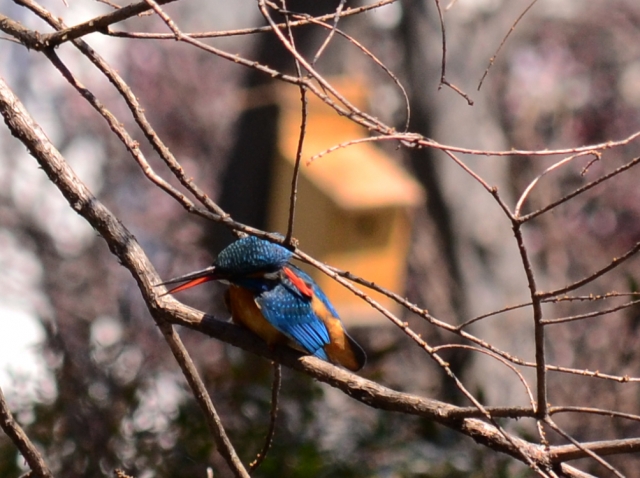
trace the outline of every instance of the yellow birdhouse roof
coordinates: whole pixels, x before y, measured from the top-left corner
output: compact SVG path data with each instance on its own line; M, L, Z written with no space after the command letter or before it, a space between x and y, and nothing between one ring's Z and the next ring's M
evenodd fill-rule
M358 210L385 207L411 207L421 203L424 195L421 185L383 151L370 143L358 143L338 148L307 164L308 160L314 155L347 141L368 137L367 130L347 118L338 115L334 110L312 94L308 94L307 128L303 148L300 172L341 208L348 210ZM282 107L280 119L279 152L289 162L294 163L297 149L301 118L299 89L289 86L281 88L279 95ZM356 106L361 107L365 104L366 89L361 81L350 79L335 79L330 82Z

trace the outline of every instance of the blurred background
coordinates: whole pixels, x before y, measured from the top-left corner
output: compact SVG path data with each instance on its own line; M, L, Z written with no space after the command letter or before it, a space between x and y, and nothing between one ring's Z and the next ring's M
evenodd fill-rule
M120 467L136 478L204 476L209 465L220 478L230 473L215 449L202 416L127 271L116 262L101 239L70 208L22 146L3 130L0 134L0 384L18 420L44 452L54 473L67 477L109 476ZM530 1L466 0L443 2L447 39L447 79L473 98L473 106L451 88L439 88L442 48L440 24L433 1L407 0L341 20L339 26L377 56L402 81L412 106L409 129L448 145L487 150L566 148L621 139L640 129L640 4L635 0L539 0L515 27L478 92L478 84L497 48ZM340 149L303 167L294 235L304 251L408 297L440 320L453 324L528 300L529 292L509 220L492 197L453 161L432 150L407 150L383 142ZM234 219L265 230L286 232L290 177L299 131L299 89L173 40L141 40L93 34L85 39L125 77L153 126L186 170ZM285 370L274 446L255 477L443 477L530 476L528 468L424 419L376 411L298 373ZM0 49L0 72L86 184L132 231L164 279L207 266L234 236L221 226L190 215L148 181L98 115L42 56L4 40ZM640 192L636 173L632 170L528 223L525 236L541 289L555 289L579 279L619 256L640 240ZM262 445L269 423L272 369L269 362L189 330L180 330L243 462L251 462ZM430 358L383 318L324 277L316 275L370 359L361 375L396 389L466 405L466 400ZM640 376L639 309L632 307L603 318L554 326L548 344L549 360L556 365ZM407 115L403 94L387 74L351 43L336 35L316 63L319 71L364 110L403 131ZM491 357L455 348L442 354L472 393L487 405L528 405L524 389L512 372ZM191 0L163 6L184 32L228 30L264 25L255 1ZM549 400L555 404L578 404L638 413L639 387L552 373ZM611 151L583 172L590 158L577 160L543 179L524 207L533 211L639 155L638 143ZM513 206L527 184L559 158L466 156L465 162ZM526 307L475 323L470 330L488 342L525 360L534 360L531 313ZM204 40L217 47L292 74L295 70L290 57L271 32ZM304 159L341 142L369 134L311 100ZM136 131L128 110L111 85L68 44L57 49L62 60L130 130ZM558 421L580 441L638 436L640 426L632 422L597 417ZM579 293L638 292L639 262L636 258ZM108 5L84 0L48 0L42 4L71 25L110 11ZM222 284L209 284L180 295L181 301L226 320ZM5 435L0 435L0 477L17 477L25 471L23 461ZM456 343L460 340L397 308L396 312L433 345ZM328 34L318 25L295 29L297 49L311 59ZM31 28L49 31L32 13L8 0L0 0L1 12ZM146 15L114 26L113 30L168 32L158 18ZM288 9L316 15L335 11L336 1L288 0ZM592 303L549 305L550 318L593 310ZM610 459L627 476L640 476L638 459L630 455ZM141 150L166 178L170 175L140 133ZM522 420L516 424L525 438L534 433L533 423Z

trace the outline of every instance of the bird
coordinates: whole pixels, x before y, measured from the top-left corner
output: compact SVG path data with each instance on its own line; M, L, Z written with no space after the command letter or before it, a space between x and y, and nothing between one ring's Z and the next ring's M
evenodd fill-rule
M315 281L306 273L290 262L293 252L282 246L254 236L246 236L233 242L221 251L210 267L168 280L157 285L167 285L185 282L165 293L173 294L206 282L218 280L229 285L225 298L225 302L234 322L247 328L260 337L271 347L278 345L288 345L306 354L314 356L352 371L359 371L366 364L366 355L363 349L346 331L337 311Z

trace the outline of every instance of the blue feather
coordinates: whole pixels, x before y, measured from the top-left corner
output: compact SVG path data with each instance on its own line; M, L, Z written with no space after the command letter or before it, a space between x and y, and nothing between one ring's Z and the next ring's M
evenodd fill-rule
M329 360L323 348L330 342L328 330L322 321L318 318L311 305L311 299L302 295L291 285L284 282L279 284L270 290L263 292L255 298L265 319L281 332L309 353L325 360Z
M291 258L293 253L287 249L279 245L271 243L253 236L247 236L234 242L221 251L214 263L214 265L220 274L226 274L236 277L241 277L257 273L275 271L284 266Z
M299 268L291 264L286 265L295 272L307 285L311 287L315 296L321 300L324 305L330 312L333 317L339 318L338 313L331 303L326 295L318 285L309 275Z

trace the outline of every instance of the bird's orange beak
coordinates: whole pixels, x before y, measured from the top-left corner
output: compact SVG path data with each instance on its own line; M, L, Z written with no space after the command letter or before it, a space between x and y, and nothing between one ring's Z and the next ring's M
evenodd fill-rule
M214 265L210 267L168 280L154 286L168 285L180 282L185 282L185 283L167 291L162 296L182 291L204 283L219 279L216 274Z

